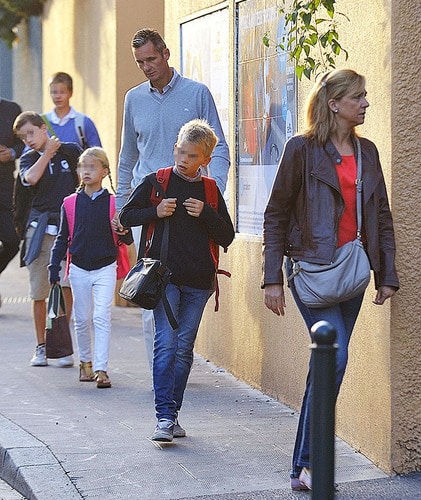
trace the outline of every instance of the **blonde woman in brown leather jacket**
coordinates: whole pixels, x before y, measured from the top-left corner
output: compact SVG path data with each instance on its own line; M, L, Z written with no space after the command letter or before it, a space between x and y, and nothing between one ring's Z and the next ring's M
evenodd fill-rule
M322 264L330 263L336 249L355 237L356 226L355 183L356 174L355 127L364 123L368 102L366 98L365 78L352 70L334 70L322 76L315 84L308 99L306 112L307 128L303 135L293 137L286 143L265 212L263 238L263 253L264 259L262 283L265 305L277 315L284 316L285 310L284 279L282 269L285 255L285 272L288 277L291 273L291 258ZM380 306L398 290L399 283L395 267L395 243L393 225L385 183L376 146L369 139L360 138L362 152L363 206L363 240L373 273L377 292L373 302ZM336 357L336 397L339 392L347 364L350 337L361 307L364 294L333 306L320 309L307 308L298 298L292 279L290 289L298 308L309 330L314 323L323 319L332 324L336 330L338 347ZM311 361L301 410L292 462L291 485L293 490L311 490L311 480L309 444L312 366Z

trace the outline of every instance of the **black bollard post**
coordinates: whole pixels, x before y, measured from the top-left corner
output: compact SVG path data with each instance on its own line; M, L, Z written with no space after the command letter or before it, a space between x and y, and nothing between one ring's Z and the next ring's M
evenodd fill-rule
M332 500L334 496L334 464L335 420L335 381L336 353L337 345L334 343L336 339L336 332L333 326L325 321L319 321L312 326L311 333L314 342L311 346L312 354L313 392L312 398L311 415L310 449L312 481L312 500Z

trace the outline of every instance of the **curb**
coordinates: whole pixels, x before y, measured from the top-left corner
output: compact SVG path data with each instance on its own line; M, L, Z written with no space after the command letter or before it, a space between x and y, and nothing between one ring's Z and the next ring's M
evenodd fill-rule
M21 494L28 500L56 500L61 497L67 500L74 500L83 498L55 456L45 444L2 415L0 415L0 477Z

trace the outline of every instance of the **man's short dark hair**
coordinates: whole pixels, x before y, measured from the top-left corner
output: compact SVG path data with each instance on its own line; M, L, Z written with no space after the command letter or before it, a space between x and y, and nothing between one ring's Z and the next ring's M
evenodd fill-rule
M144 45L149 42L153 44L157 51L163 55L163 51L167 48L164 40L159 33L155 30L144 28L139 30L133 35L132 42L132 48L138 48Z

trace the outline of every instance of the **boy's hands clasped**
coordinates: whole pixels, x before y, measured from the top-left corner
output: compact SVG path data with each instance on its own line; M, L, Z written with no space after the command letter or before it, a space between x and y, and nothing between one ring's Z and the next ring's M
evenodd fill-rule
M204 202L193 198L189 198L183 202L183 205L186 209L187 213L191 216L195 217L199 217L202 212L204 206Z
M159 218L163 218L171 216L175 212L177 199L175 198L166 198L161 201L157 207L157 214ZM204 206L204 202L193 198L188 198L182 203L189 215L195 217L199 217L202 212Z

